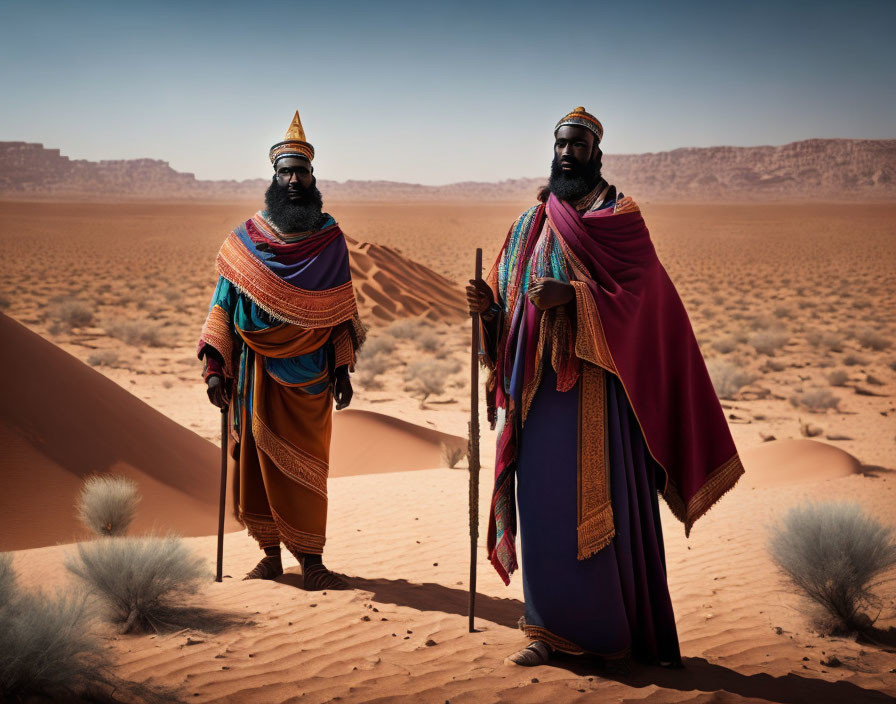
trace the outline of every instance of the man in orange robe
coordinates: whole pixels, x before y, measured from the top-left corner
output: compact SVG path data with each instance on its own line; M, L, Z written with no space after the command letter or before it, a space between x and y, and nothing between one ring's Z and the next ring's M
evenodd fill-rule
M205 377L211 402L228 410L235 514L266 554L245 579L273 579L283 573L280 555L281 542L300 561L305 589L347 589L345 579L324 567L322 557L326 536L328 463L334 399L337 410L348 406L353 393L349 376L364 335L357 312L345 239L334 219L324 212L311 165L315 149L307 142L297 112L284 139L269 150L275 174L266 194L266 208L233 230L223 244L217 258L218 281L200 338L198 355L206 361Z

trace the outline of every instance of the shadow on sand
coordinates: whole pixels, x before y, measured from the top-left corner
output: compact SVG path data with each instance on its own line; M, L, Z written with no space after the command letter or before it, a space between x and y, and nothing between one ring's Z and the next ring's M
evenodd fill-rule
M670 669L632 664L626 673L611 672L597 661L562 655L552 661L552 665L580 676L592 676L618 682L632 688L653 686L680 691L725 692L749 699L756 699L783 704L837 704L867 702L896 703L896 698L875 690L863 688L848 682L833 682L791 673L778 677L762 673L746 675L698 657L684 657L684 669ZM374 601L408 607L424 611L435 611L467 617L468 591L432 583L416 584L405 580L371 579L348 577L351 588L371 592ZM524 611L524 604L519 600L498 598L476 593L476 617L510 628L515 628ZM302 580L300 573L287 572L275 581L301 588ZM896 638L896 629L876 632L879 639L890 645Z

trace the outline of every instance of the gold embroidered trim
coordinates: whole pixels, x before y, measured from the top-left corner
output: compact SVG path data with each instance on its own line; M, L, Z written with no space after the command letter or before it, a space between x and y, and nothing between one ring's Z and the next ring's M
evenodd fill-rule
M239 514L240 521L246 526L249 536L256 540L261 548L280 546L280 534L272 516L268 516L257 514L252 514L240 511Z
M279 320L310 328L333 326L350 319L358 312L351 281L324 291L310 291L293 286L282 280L249 253L236 235L232 232L222 246L217 258L218 273L236 286L264 310Z
M531 640L539 640L545 642L554 649L563 652L574 655L584 655L586 651L573 642L555 634L545 628L526 624L522 629L526 636Z
M669 477L663 496L672 512L685 526L685 532L687 538L694 523L701 517L726 493L731 490L744 473L744 469L738 454L736 454L710 473L701 487L685 507L680 491L676 484Z
M583 561L611 543L615 535L615 529L610 490L610 479L606 435L606 382L604 369L585 363L582 372L579 400L578 463L578 515L577 519L578 559Z
M592 294L586 283L582 281L572 281L576 296L576 313L577 325L575 349L577 356L582 359L616 374L617 370L611 356L595 302Z
M200 340L213 347L220 353L223 359L225 374L229 377L233 377L232 361L233 341L229 315L222 307L215 305L209 311L201 332Z
M326 499L327 491L328 463L287 442L275 434L255 412L252 419L252 431L258 448L267 454L278 468L290 478Z
M552 311L549 310L542 313L539 325L538 341L536 350L533 377L528 384L525 385L522 391L522 408L521 421L524 425L529 410L541 381L543 372L542 367L544 350L551 318Z
M309 554L322 554L326 539L323 535L301 531L290 526L277 512L272 509L273 517L281 535L283 544L294 554L297 552Z
M334 367L337 368L344 365L348 365L350 371L354 371L355 357L354 349L349 331L345 328L340 328L335 334L331 340L334 346Z

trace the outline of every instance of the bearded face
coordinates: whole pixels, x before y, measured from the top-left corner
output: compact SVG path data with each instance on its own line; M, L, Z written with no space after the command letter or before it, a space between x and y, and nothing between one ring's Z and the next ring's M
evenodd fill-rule
M592 191L601 179L602 154L598 148L592 158L582 162L569 155L562 157L555 155L551 165L551 173L548 185L549 190L559 199L569 202L578 201Z
M268 215L273 224L283 233L298 233L318 229L323 222L322 207L322 196L316 185L316 179L312 179L311 183L307 188L295 182L281 185L275 175L265 194L265 202Z

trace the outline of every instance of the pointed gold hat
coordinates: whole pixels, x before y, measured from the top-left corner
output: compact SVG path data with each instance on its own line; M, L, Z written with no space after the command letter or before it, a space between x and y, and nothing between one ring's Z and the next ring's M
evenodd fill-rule
M277 160L284 157L290 156L303 158L312 161L314 156L314 149L312 145L306 141L305 133L301 123L298 110L296 112L284 136L284 140L271 147L269 155L272 164L276 164Z

